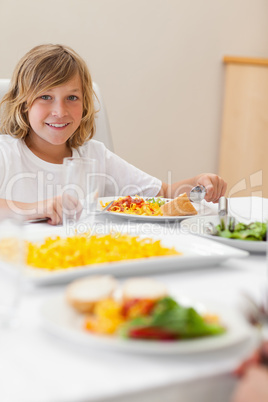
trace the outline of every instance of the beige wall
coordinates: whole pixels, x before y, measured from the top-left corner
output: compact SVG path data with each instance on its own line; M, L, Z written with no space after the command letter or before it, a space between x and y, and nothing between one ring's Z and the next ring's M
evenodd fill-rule
M223 98L224 70L221 60L224 54L260 57L268 57L268 0L81 0L0 0L0 78L9 78L18 59L34 45L50 42L68 44L83 56L90 68L94 79L100 86L106 102L116 153L142 169L166 181L171 170L172 181L207 171L217 172Z

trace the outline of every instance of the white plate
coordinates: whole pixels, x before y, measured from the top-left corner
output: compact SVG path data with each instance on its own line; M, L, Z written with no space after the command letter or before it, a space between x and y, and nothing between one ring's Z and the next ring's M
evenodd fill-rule
M218 216L214 216L198 217L196 216L183 221L180 226L183 233L190 233L199 235L233 247L236 247L240 249L255 253L265 253L266 251L267 245L265 241L253 241L234 239L229 239L218 236L214 236L204 233L207 226L208 222L212 222L215 226L216 225L220 224Z
M181 221L191 216L149 216L130 214L105 211L109 215L134 221L140 220L138 221L153 222L160 222L164 223L166 221L170 222L171 221ZM213 210L209 207L205 201L199 203L192 203L195 208L198 212L199 217L200 216L213 214ZM100 202L101 200L103 204L119 199L121 197L119 196L115 197L103 197L98 199L98 210L101 211L102 209ZM170 199L162 198L166 201L170 201Z
M163 273L171 270L178 271L192 268L197 269L210 266L215 266L223 262L229 258L242 258L248 256L247 252L230 247L199 237L189 234L175 233L169 232L167 229L156 235L140 235L141 238L148 237L161 241L162 245L168 247L175 247L176 250L183 253L182 255L142 258L131 260L125 260L106 263L96 264L80 267L75 267L62 270L52 271L42 269L27 267L23 270L26 279L38 285L44 285L70 282L73 279L87 275L105 274L109 274L117 276L125 276L141 274L149 274L158 272ZM29 231L27 238L33 240L30 235L31 232L35 241L41 240L42 236L49 236L49 228L45 231L38 232L34 227L32 232ZM58 229L51 232L56 235L60 235L62 229ZM6 268L13 269L15 268L11 265Z
M131 340L105 336L95 335L82 330L84 317L76 312L68 306L62 294L52 297L43 304L41 308L41 319L44 327L53 334L62 338L76 343L87 348L104 348L112 351L116 351L147 354L168 355L178 354L189 355L195 353L199 353L218 350L230 347L241 343L250 339L256 333L253 329L235 309L216 304L210 305L206 304L206 308L208 312L218 315L222 323L227 329L227 333L217 336L213 336L196 339L170 342Z

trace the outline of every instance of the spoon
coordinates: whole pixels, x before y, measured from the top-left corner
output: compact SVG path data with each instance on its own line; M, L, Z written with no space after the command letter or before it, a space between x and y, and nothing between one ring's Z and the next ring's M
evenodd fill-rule
M194 187L193 187L190 192L190 201L195 202L200 202L204 199L206 194L206 190L204 186L202 185L198 185Z

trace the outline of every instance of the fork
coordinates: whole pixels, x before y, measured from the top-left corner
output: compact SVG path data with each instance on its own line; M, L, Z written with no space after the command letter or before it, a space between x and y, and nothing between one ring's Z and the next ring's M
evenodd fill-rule
M260 347L259 352L260 363L268 367L268 290L266 287L265 292L262 292L261 298L261 302L257 303L256 301L249 293L245 292L242 293L244 300L248 303L248 307L244 310L244 314L249 323L255 326L260 326L261 343L262 342Z
M109 203L104 209L103 208L101 212L103 212L107 211L112 204L113 204L114 200L113 200L110 202Z
M243 292L243 296L249 306L247 312L249 321L254 325L259 324L259 325L268 324L268 298L267 289L265 293L266 294L262 294L261 301L261 303L257 303L255 299L248 293L247 292Z

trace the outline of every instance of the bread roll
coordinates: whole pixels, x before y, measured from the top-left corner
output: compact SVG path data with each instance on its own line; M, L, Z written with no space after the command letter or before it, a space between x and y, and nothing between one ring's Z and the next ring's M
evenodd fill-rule
M181 216L196 215L197 213L196 209L194 207L188 198L186 193L183 193L178 197L169 202L166 203L160 207L162 212L164 216Z
M168 293L165 285L150 278L139 278L133 278L126 281L123 286L122 290L123 300L138 299L142 299L157 300L161 298L166 297Z
M91 276L76 280L66 287L66 296L68 303L72 306L78 311L82 313L91 313L96 303L99 301L113 296L113 294L117 286L117 281L113 277L106 275L108 276Z

